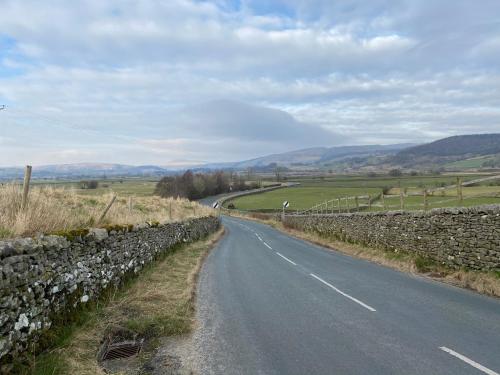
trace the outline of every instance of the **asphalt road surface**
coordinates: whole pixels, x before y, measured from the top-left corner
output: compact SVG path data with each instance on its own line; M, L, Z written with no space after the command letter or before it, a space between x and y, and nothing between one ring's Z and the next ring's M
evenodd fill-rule
M200 372L204 374L488 374L500 374L500 300L484 296L424 278L399 272L295 239L266 225L230 217L222 217L227 233L207 259L200 275L197 312L199 326L195 335L201 363Z

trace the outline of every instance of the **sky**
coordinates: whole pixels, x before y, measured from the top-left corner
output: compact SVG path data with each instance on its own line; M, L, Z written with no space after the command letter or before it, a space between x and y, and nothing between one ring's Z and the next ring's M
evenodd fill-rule
M500 2L496 0L350 0L224 0L202 1L178 0L82 0L77 2L62 0L0 0L0 104L8 105L0 114L0 166L96 162L182 166L213 162L237 161L269 154L310 147L370 144L419 143L459 134L500 132Z

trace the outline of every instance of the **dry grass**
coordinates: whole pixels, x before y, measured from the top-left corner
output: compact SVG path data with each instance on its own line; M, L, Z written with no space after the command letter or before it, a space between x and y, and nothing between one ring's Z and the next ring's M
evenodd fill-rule
M125 330L146 338L147 350L142 354L143 360L154 351L156 343L155 338L165 336L189 333L193 326L196 283L198 273L204 257L223 233L223 229L207 239L181 247L147 269L119 294L115 296L104 306L95 311L85 323L73 331L69 339L60 347L54 350L37 365L34 374L57 374L104 375L105 373L96 361L96 356L101 340L107 333Z
M40 233L49 233L57 231L89 227L95 225L101 213L111 199L111 193L100 196L92 196L78 195L74 190L50 187L35 187L31 189L27 208L24 212L21 208L22 192L18 185L8 184L0 187L0 238L19 236L30 236ZM184 199L165 199L157 197L142 197L132 198L132 210L128 209L128 198L118 197L101 224L134 224L149 221L165 222L182 220L192 217L206 216L212 214L212 209Z
M410 273L417 274L460 287L476 291L483 294L496 297L500 297L500 272L485 272L469 270L454 270L429 261L417 255L401 252L395 252L385 251L356 244L344 242L328 238L322 237L315 233L305 232L284 226L280 221L269 219L262 219L258 216L252 214L246 215L231 213L231 216L235 216L260 222L270 225L297 238L305 240L333 250L339 251L345 254L370 261L397 270Z

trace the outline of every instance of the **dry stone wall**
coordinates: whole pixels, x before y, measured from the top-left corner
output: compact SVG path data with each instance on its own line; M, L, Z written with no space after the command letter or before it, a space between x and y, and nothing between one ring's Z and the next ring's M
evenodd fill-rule
M36 341L42 333L51 327L54 317L60 317L81 305L97 299L106 288L119 285L126 276L137 273L147 264L176 245L197 240L217 230L220 224L217 217L205 217L181 223L173 223L162 225L151 225L145 224L113 229L92 229L87 233L68 238L57 236L42 236L36 239L26 238L0 242L0 363L8 361L26 350L29 344Z
M361 244L386 250L414 252L456 269L463 267L479 270L500 270L500 205L495 205L466 208L435 209L428 212L419 211L415 212L400 211L380 213L361 213L303 216L286 216L285 221L286 225L297 229L316 233L322 236Z

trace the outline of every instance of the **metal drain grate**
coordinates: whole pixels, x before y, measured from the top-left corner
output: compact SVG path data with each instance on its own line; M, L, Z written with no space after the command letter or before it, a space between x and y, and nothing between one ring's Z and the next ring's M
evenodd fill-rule
M138 354L142 347L142 340L140 341L125 341L109 344L105 347L103 352L101 356L101 361L123 358L131 357Z

